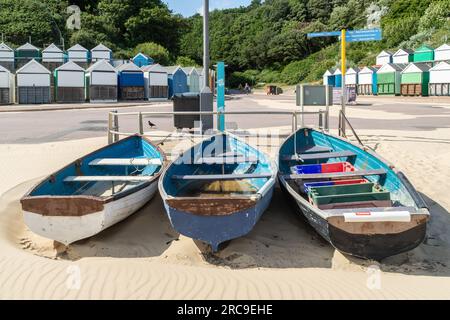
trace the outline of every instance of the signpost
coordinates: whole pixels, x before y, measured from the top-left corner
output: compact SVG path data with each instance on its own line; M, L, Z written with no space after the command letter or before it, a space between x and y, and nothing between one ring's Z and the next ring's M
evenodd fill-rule
M342 96L341 98L342 112L345 116L346 98L346 86L345 82L346 66L346 42L378 41L382 40L382 33L381 29L375 29L357 30L347 31L345 28L340 31L324 32L315 33L311 33L307 34L307 38L329 37L338 36L341 41L341 61L342 83ZM343 134L345 135L345 120L340 125Z
M225 63L223 62L218 62L217 65L217 111L225 111ZM224 114L219 114L218 117L218 130L223 132L224 130L225 132L225 118Z

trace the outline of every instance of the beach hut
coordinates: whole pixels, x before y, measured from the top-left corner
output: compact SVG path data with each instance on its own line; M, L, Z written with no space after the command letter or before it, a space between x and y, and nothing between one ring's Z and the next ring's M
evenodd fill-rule
M55 91L54 96L55 101L65 103L72 102L72 103L85 101L85 70L73 61L69 61L61 66L55 69L54 74Z
M413 50L405 49L400 49L394 53L392 57L392 62L395 63L405 63L407 64L413 61L414 52Z
M195 93L199 93L200 91L200 82L199 80L200 76L197 71L195 67L186 67L181 69L186 73L187 77L187 84L189 92Z
M378 95L401 95L401 73L407 66L407 64L397 64L389 63L381 67L377 72L377 91Z
M429 92L429 71L432 67L426 63L411 63L402 71L401 80L401 94L404 96L428 96Z
M82 46L78 44L76 44L67 50L67 53L68 61L72 61L76 63L85 69L88 68L89 64L89 52L87 49Z
M422 46L414 51L414 56L413 61L416 62L430 62L434 61L434 49L431 47L427 45L422 45Z
M189 92L189 90L187 84L187 76L180 66L169 66L171 67L166 67L166 70L168 74L169 96L169 98L172 98L174 94L179 94Z
M100 60L94 64L86 70L86 90L87 92L86 97L92 102L117 102L118 90L118 78L116 69L109 63L105 60Z
M376 58L376 65L382 66L387 64L392 63L392 58L393 54L391 51L383 50L384 51L380 52Z
M434 96L450 96L450 63L445 62L441 62L430 69L430 78L429 91L429 95Z
M134 64L141 68L146 66L151 65L155 63L153 59L142 53L138 53L132 60Z
M323 84L325 85L329 85L334 86L335 84L335 78L333 74L334 71L326 70L326 71L323 76Z
M437 61L450 61L450 45L446 44L444 44L436 49L435 48L434 56L434 60Z
M349 68L346 73L345 78L345 83L346 87L351 88L355 88L355 89L357 93L357 89L359 69L357 68Z
M100 60L106 60L109 62L111 62L112 58L112 50L102 44L100 44L91 50L91 61L94 63Z
M6 68L2 66L0 66L0 103L1 105L10 104L14 102L14 75Z
M15 59L15 57L14 50L4 43L0 43L0 66L4 67L10 71L14 71Z
M51 85L51 72L41 64L35 60L31 60L16 72L17 90L18 104L41 104L50 103L51 99L51 95L50 91Z
M144 74L142 70L132 62L128 62L130 63L123 64L117 68L119 80L119 98L125 100L143 100L145 96L144 79Z
M369 67L365 67L359 72L358 77L358 94L361 95L376 95L378 91L377 84L377 73L378 69L377 68Z
M53 72L54 70L63 64L65 59L63 50L62 50L54 44L52 44L45 48L42 52L42 64L48 69Z
M168 86L168 74L165 68L158 64L154 64L142 68L144 74L145 94L145 98L149 100L167 100L168 98L169 87Z
M334 81L335 79L334 87L340 88L341 86L342 88L342 73L339 67L333 71Z
M40 50L36 47L29 43L27 43L23 45L16 49L15 53L16 63L17 68L20 68L25 65L30 61L34 59L36 60L40 60L41 56Z

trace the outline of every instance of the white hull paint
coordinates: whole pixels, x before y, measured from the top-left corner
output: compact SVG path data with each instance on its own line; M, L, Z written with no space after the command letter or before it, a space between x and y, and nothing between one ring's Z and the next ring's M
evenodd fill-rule
M42 236L62 243L68 245L79 240L93 236L123 220L144 206L154 195L157 189L158 182L157 180L145 188L120 199L105 204L103 211L77 217L69 216L45 216L30 212L24 212L24 219L26 224L33 232Z

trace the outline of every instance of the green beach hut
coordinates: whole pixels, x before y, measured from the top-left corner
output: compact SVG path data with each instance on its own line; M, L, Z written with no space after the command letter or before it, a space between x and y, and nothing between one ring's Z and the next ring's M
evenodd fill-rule
M406 96L428 96L429 92L429 88L430 74L431 65L426 63L411 63L402 71L401 80L401 95Z
M20 68L25 65L29 62L34 59L38 61L40 61L41 57L40 49L36 47L29 43L27 43L15 49L16 64L16 68Z
M422 45L422 46L414 51L413 60L413 62L429 62L434 61L434 49L431 47L427 45Z
M389 63L391 64L386 64L380 68L377 72L377 79L378 95L401 95L401 73L407 66L407 64L397 64Z

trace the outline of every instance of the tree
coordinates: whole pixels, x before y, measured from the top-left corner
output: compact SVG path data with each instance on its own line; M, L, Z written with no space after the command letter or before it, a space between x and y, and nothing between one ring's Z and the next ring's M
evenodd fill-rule
M139 53L140 52L147 55L155 60L155 62L163 65L167 65L171 64L170 54L169 53L167 49L160 45L152 42L146 42L140 44L135 47L133 54L135 55Z
M198 66L198 64L192 59L188 57L183 56L179 56L177 59L175 64L184 67L191 67Z

